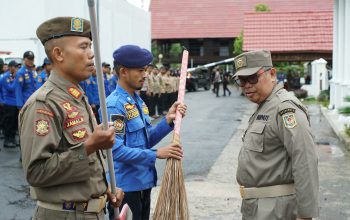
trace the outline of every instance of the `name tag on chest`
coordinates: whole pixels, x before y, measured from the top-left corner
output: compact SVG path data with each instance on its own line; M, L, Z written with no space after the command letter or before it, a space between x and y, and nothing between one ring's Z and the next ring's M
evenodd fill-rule
M269 115L267 115L259 114L256 119L257 120L264 121L268 121L269 117Z

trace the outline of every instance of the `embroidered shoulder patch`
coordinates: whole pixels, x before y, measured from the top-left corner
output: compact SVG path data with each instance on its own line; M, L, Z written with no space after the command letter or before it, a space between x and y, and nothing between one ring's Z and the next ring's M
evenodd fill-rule
M43 109L36 109L36 111L37 113L47 115L51 117L54 117L54 114L50 111Z
M293 108L287 108L285 109L284 109L279 112L280 116L281 116L287 113L295 113L295 109Z
M115 127L115 134L123 134L121 135L125 134L125 120L124 122L125 117L124 115L118 114L111 114L110 117L110 121L113 122L113 126Z
M297 125L296 116L295 118L295 113L287 113L283 115L282 116L282 117L284 124L285 127L290 129L295 127Z
M78 99L82 94L79 90L73 87L69 87L68 90L69 94L75 98Z
M72 135L73 139L77 140L81 140L87 137L87 132L86 128L82 128L72 131Z
M134 118L137 118L139 116L139 112L136 106L137 105L130 104L128 103L124 105L124 107L126 111L126 116L128 120L130 120Z
M39 119L35 121L35 130L36 134L40 136L44 136L49 133L49 121L47 120L41 119Z

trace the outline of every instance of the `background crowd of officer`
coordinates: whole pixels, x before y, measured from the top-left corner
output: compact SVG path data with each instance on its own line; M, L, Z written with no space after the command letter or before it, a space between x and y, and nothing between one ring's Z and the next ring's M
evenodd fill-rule
M16 63L16 60L6 64L0 61L0 113L2 116L0 119L0 137L4 139L4 148L14 148L19 146L19 142L15 138L17 130L17 119L19 111L30 96L46 82L51 72L52 66L49 60L45 58L42 65L37 67L34 64L34 52L28 51L23 54L23 64ZM149 108L151 119L154 119L166 114L168 110L177 99L179 80L179 72L163 67L158 68L150 64L146 72L143 86L140 92L141 97ZM98 111L100 104L98 92L96 72L93 72L90 78L80 83L80 85L83 89L88 97L89 102L95 114L96 118L99 124ZM114 71L112 71L110 64L104 62L102 65L106 98L116 87L118 78Z

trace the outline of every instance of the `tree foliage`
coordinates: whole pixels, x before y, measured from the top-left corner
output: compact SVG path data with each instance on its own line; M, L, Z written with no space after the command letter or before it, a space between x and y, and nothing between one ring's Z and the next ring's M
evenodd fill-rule
M170 57L176 58L179 57L179 56L182 52L182 48L180 43L175 43L171 44L169 52Z
M233 53L236 55L238 55L242 53L243 51L243 29L240 34L234 41L233 48L234 46L233 50Z
M255 7L255 11L258 12L271 12L271 10L268 5L262 4L257 4Z

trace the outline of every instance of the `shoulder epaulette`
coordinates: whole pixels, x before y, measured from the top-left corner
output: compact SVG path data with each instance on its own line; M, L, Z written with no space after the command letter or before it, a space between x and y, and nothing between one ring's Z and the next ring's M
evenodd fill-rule
M36 100L40 101L45 102L46 99L48 94L54 89L51 87L43 86L43 88L42 86L38 92L37 97L36 95Z

